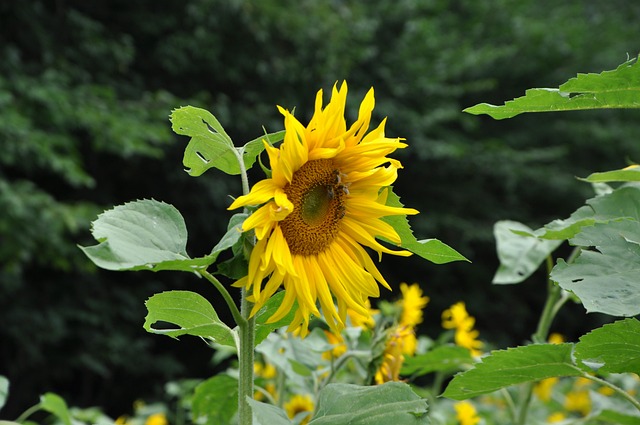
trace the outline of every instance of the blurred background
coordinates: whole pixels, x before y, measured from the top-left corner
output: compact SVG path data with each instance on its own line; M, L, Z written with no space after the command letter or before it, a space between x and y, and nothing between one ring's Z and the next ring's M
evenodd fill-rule
M76 246L93 244L89 224L103 210L134 199L153 198L174 204L184 215L190 234L188 249L192 256L206 255L224 233L230 194L240 194L239 182L213 170L193 179L182 170L182 153L189 139L172 134L168 117L172 109L188 104L212 110L237 144L283 127L276 105L292 109L303 123L311 116L315 91L346 79L349 85L349 119L355 118L360 100L372 85L376 94L375 124L388 115L387 135L407 138L410 147L396 154L405 166L395 187L403 202L422 211L410 221L418 238L439 238L473 261L437 266L419 259L386 259L380 267L391 284L419 282L430 299L422 332L437 337L441 311L460 299L466 302L483 338L498 347L523 343L533 332L547 290L543 272L520 285L493 287L490 282L498 264L492 231L495 220L514 219L536 228L555 218L565 218L593 194L591 187L573 177L625 166L629 160L640 161L640 124L636 111L608 111L525 115L501 122L460 112L479 102L501 104L532 87L556 87L579 72L602 72L638 54L639 3L620 0L606 2L518 0L344 0L322 1L303 0L219 1L30 0L0 2L0 374L10 378L10 396L1 416L13 419L46 391L58 392L73 406L99 405L114 417L130 409L133 400L158 397L167 381L212 375L211 349L194 337L176 341L144 332L145 300L156 292L174 289L196 290L215 302L216 294L207 283L182 273L116 273L96 269ZM581 305L568 305L553 326L573 340L606 316L586 315ZM229 315L219 302L221 318Z

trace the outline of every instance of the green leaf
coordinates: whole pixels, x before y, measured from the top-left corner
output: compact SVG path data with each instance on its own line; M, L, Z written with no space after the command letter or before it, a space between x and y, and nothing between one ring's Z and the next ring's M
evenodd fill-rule
M430 423L427 413L428 408L427 402L414 393L407 384L398 382L388 382L382 385L374 386L360 386L348 384L330 384L321 390L315 413L308 425L340 425L344 424L357 425L387 425L391 423L395 425L406 425L426 424Z
M238 380L228 375L219 374L201 383L196 387L192 401L192 417L193 423L212 425L223 425L230 424L233 417L237 410L238 404ZM202 423L202 418L206 419Z
M293 422L288 417L285 411L281 408L273 405L260 402L247 397L247 401L251 407L253 416L253 425L293 425Z
M109 270L149 270L153 271L166 270L193 271L204 268L216 260L217 254L193 259L186 254L187 232L184 220L177 209L171 205L153 200L140 200L115 207L102 213L92 224L92 235L100 243L97 245L79 248L98 266Z
M630 405L628 401L614 397L605 396L595 391L589 391L592 407L589 418L593 420L599 420L618 425L636 425L640 423L640 412Z
M0 410L2 409L6 402L9 392L9 380L4 376L0 375Z
M591 173L589 176L580 180L593 183L612 182L640 182L640 166L634 165L622 169L604 172Z
M561 244L563 240L547 240L529 236L524 236L520 233L514 233L513 230L531 234L533 230L521 223L513 221L499 221L494 226L494 233L497 245L497 253L500 260L500 265L491 283L498 284L510 284L522 282L534 273L551 253Z
M600 312L615 316L632 316L640 314L640 247L640 222L633 220L625 220L596 225L582 229L580 233L570 240L570 244L587 247L594 247L598 250L583 250L573 263L569 264L560 259L553 269L550 277L564 289L576 294L588 312Z
M572 363L571 355L573 344L566 343L564 344L541 344L517 347L492 352L489 356L482 358L482 363L477 363L473 369L457 374L449 384L442 396L456 400L462 400L493 392L499 389L513 385L558 376L579 376L583 372Z
M615 70L605 71L600 74L591 73L587 74L580 74L561 85L558 89L546 88L538 88L526 90L525 96L508 101L504 105L499 106L483 103L463 110L474 115L487 114L496 119L510 118L522 113L616 108L640 108L640 66L635 58L622 64Z
M67 425L71 425L72 421L71 416L66 403L64 399L58 395L54 393L48 392L41 396L40 401L40 408L52 414L58 418L63 424Z
M145 330L151 333L169 336L175 338L182 335L192 335L210 339L219 344L235 347L235 333L221 321L211 304L203 297L196 293L188 291L168 291L154 295L145 302L148 312L143 326ZM174 326L161 328L152 326L158 322L163 322Z
M191 176L199 176L211 168L217 168L228 174L237 175L241 173L239 158L244 162L245 169L249 169L255 162L257 157L264 149L263 139L272 144L282 141L285 131L267 134L248 142L240 148L236 148L231 139L215 116L206 110L187 105L173 111L171 116L172 128L175 133L191 137L184 154L183 164Z
M574 353L576 360L600 373L623 373L630 372L640 374L640 321L634 318L630 318L605 325L582 336L576 345Z
M265 304L256 314L256 320L255 343L256 345L263 341L271 332L282 327L290 324L297 309L297 304L295 303L289 312L281 319L272 323L267 323L270 318L277 310L280 306L284 298L285 292L283 291L279 291L270 298Z
M417 240L414 235L406 216L388 216L381 219L391 225L397 232L401 239L400 247L401 247L415 254L436 264L442 264L457 261L469 261L454 249L442 242L436 239L429 239ZM387 190L387 200L386 205L396 207L404 207L399 198L390 187Z
M555 220L532 233L517 231L516 233L524 235L530 235L546 239L559 239L563 240L570 239L580 232L583 228L591 226L597 223L607 223L613 221L624 220L630 218L637 220L640 218L640 187L636 186L625 186L606 194L597 196L586 201L586 205L581 207L572 214L569 218L562 220Z
M469 350L463 347L452 345L441 345L423 354L405 358L402 368L401 375L421 376L433 372L452 372L474 363L473 357L471 355Z

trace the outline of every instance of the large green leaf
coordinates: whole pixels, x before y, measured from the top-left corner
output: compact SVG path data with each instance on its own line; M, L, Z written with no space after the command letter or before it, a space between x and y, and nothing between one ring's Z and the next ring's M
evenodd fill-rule
M581 370L573 364L571 356L573 344L541 344L517 347L493 352L488 356L483 358L481 363L477 363L473 369L457 374L449 384L442 396L457 400L461 400L492 392L512 385L535 381L556 376L578 376L582 374Z
M171 205L153 200L140 200L115 207L102 213L92 224L92 235L100 244L87 247L79 247L99 267L110 270L149 270L154 271L169 270L193 271L206 267L216 260L217 254L193 259L186 254L187 230L183 218L177 209Z
M238 407L238 380L228 375L220 374L208 379L200 384L196 387L192 401L192 415L193 423L212 425L225 425L230 424L232 418L236 412Z
M58 418L64 425L72 425L71 415L68 408L67 404L63 398L58 395L54 393L46 393L40 397L40 408L52 414Z
M563 240L570 239L580 232L583 228L591 226L597 223L607 223L611 221L617 221L631 218L636 220L640 219L640 187L636 185L630 185L616 189L609 193L597 196L586 201L586 205L579 208L569 218L561 220L554 220L543 227L533 232L515 231L519 234L535 236L546 239L558 239Z
M514 233L514 230L526 233L533 233L532 229L518 221L498 221L494 226L498 257L500 261L500 265L493 279L493 284L510 284L522 282L534 273L551 253L561 244L563 240L547 240L529 236L524 236L520 233Z
M192 137L184 152L183 164L191 176L198 176L211 168L217 168L228 174L236 175L241 173L239 158L244 162L245 169L249 169L255 162L257 157L264 149L263 139L273 145L284 138L284 131L265 135L248 142L240 148L236 148L231 139L215 116L206 110L187 105L173 111L171 115L172 129L178 134Z
M9 390L9 380L4 376L0 375L0 410L2 409L6 402L8 396Z
M623 169L593 173L587 177L580 180L593 183L616 182L640 182L640 166L634 165Z
M552 271L551 278L563 288L576 294L588 312L600 312L616 316L632 316L640 313L640 222L633 220L624 220L583 228L581 232L570 240L571 244L586 247L594 247L598 250L583 250L573 263L569 264L561 259Z
M640 373L640 321L634 318L630 318L605 325L582 336L576 345L574 353L576 360L594 369L599 373L623 373L627 372Z
M345 424L356 425L406 425L426 424L430 423L427 413L428 407L426 401L415 394L407 384L396 382L389 382L382 385L374 386L360 386L348 384L331 384L322 389L320 393L315 413L308 425L341 425Z
M401 373L404 375L420 376L437 371L444 372L450 372L459 370L464 367L473 364L474 362L469 350L463 347L452 345L442 345L423 354L406 358L403 364Z
M210 339L219 344L235 347L235 333L221 321L211 304L203 297L196 293L188 291L168 291L154 295L145 302L148 312L143 326L145 330L151 333L165 335L175 338L182 335L192 335ZM172 326L160 327L152 327L159 322Z
M616 108L640 108L640 65L635 58L620 65L617 69L610 71L605 71L600 74L591 73L587 74L580 74L561 85L557 89L549 88L538 88L526 90L525 96L508 101L503 105L499 106L483 103L463 110L474 115L487 114L496 119L510 118L522 113L531 112L548 112L578 110Z
M442 264L457 261L469 261L454 249L442 242L436 239L429 239L417 240L414 235L406 216L388 216L381 218L393 227L401 238L400 246L405 249L415 254L436 264ZM387 200L386 205L396 207L403 207L404 205L400 202L400 198L393 192L392 188L387 188Z

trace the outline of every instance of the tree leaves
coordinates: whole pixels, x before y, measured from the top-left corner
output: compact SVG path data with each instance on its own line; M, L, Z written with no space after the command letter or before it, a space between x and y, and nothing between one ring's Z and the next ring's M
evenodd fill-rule
M465 109L464 111L475 115L482 114L487 114L496 119L510 118L522 113L615 108L640 108L640 66L637 59L632 59L620 65L617 69L610 71L605 71L600 74L591 73L587 74L580 74L561 85L558 89L546 88L537 88L527 90L524 96L507 102L503 105L499 106L483 103Z
M257 157L264 149L263 139L271 144L281 141L284 136L284 131L264 135L249 142L237 149L220 123L213 114L203 109L191 106L185 106L173 111L171 115L172 128L175 133L191 137L184 154L183 164L191 176L199 176L209 169L215 167L228 174L237 175L241 173L239 161L243 161L245 169L249 169L255 162Z

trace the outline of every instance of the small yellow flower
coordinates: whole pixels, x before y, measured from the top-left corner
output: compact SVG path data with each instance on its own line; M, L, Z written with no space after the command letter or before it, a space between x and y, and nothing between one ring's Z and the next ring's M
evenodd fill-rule
M322 354L322 358L326 360L335 359L339 357L344 354L347 350L347 346L345 341L341 334L337 334L331 331L325 330L324 332L326 336L328 341L332 346L332 348Z
M145 425L168 425L168 422L164 413L157 413L149 416L145 422Z
M471 402L467 401L463 401L454 404L454 408L456 412L456 418L460 425L475 425L479 423L480 419L475 408Z
M568 392L565 397L564 406L566 410L574 412L578 412L584 416L590 413L591 407L591 401L588 390L583 389L581 390L576 390Z
M254 376L267 379L271 379L275 377L277 373L275 366L269 363L254 362Z
M615 394L615 392L612 388L605 386L601 386L603 387L599 387L597 391L601 394L607 396L611 396Z
M565 338L562 334L556 333L551 333L548 338L548 342L552 344L560 344L565 342Z
M446 329L455 329L455 335L454 337L456 345L466 348L470 351L472 355L477 356L481 354L480 350L483 346L483 342L477 339L479 335L478 331L474 329L476 319L468 314L464 302L458 302L442 313L442 326Z
M128 420L128 416L124 415L121 415L116 419L114 423L117 425L126 425L129 423Z
M550 378L544 379L540 381L534 386L533 391L536 396L543 402L548 402L551 398L552 390L555 385L559 380L559 377L552 377Z
M415 354L415 337L413 328L405 326L399 325L390 332L385 348L383 356L383 360L375 376L375 383L380 384L390 381L400 381L399 374L405 358L404 354ZM410 352L412 346L414 351Z
M547 422L550 423L555 423L563 421L566 417L564 413L560 412L557 412L553 413L547 417Z
M289 418L293 419L296 415L302 412L309 412L306 417L306 418L301 421L299 425L306 425L310 421L314 407L314 403L310 395L307 394L303 395L294 395L290 400L290 401L284 404L284 408Z
M347 314L353 327L359 327L363 329L372 329L375 325L375 321L373 315L378 314L379 310L371 308L370 300L366 299L364 306L369 313L369 315L365 316L360 314L354 310L348 308Z
M422 311L429 302L429 297L423 296L423 292L418 284L407 285L406 283L401 283L400 287L402 294L402 299L397 302L401 305L402 311L400 321L400 325L410 326L414 327L423 322L423 313Z

